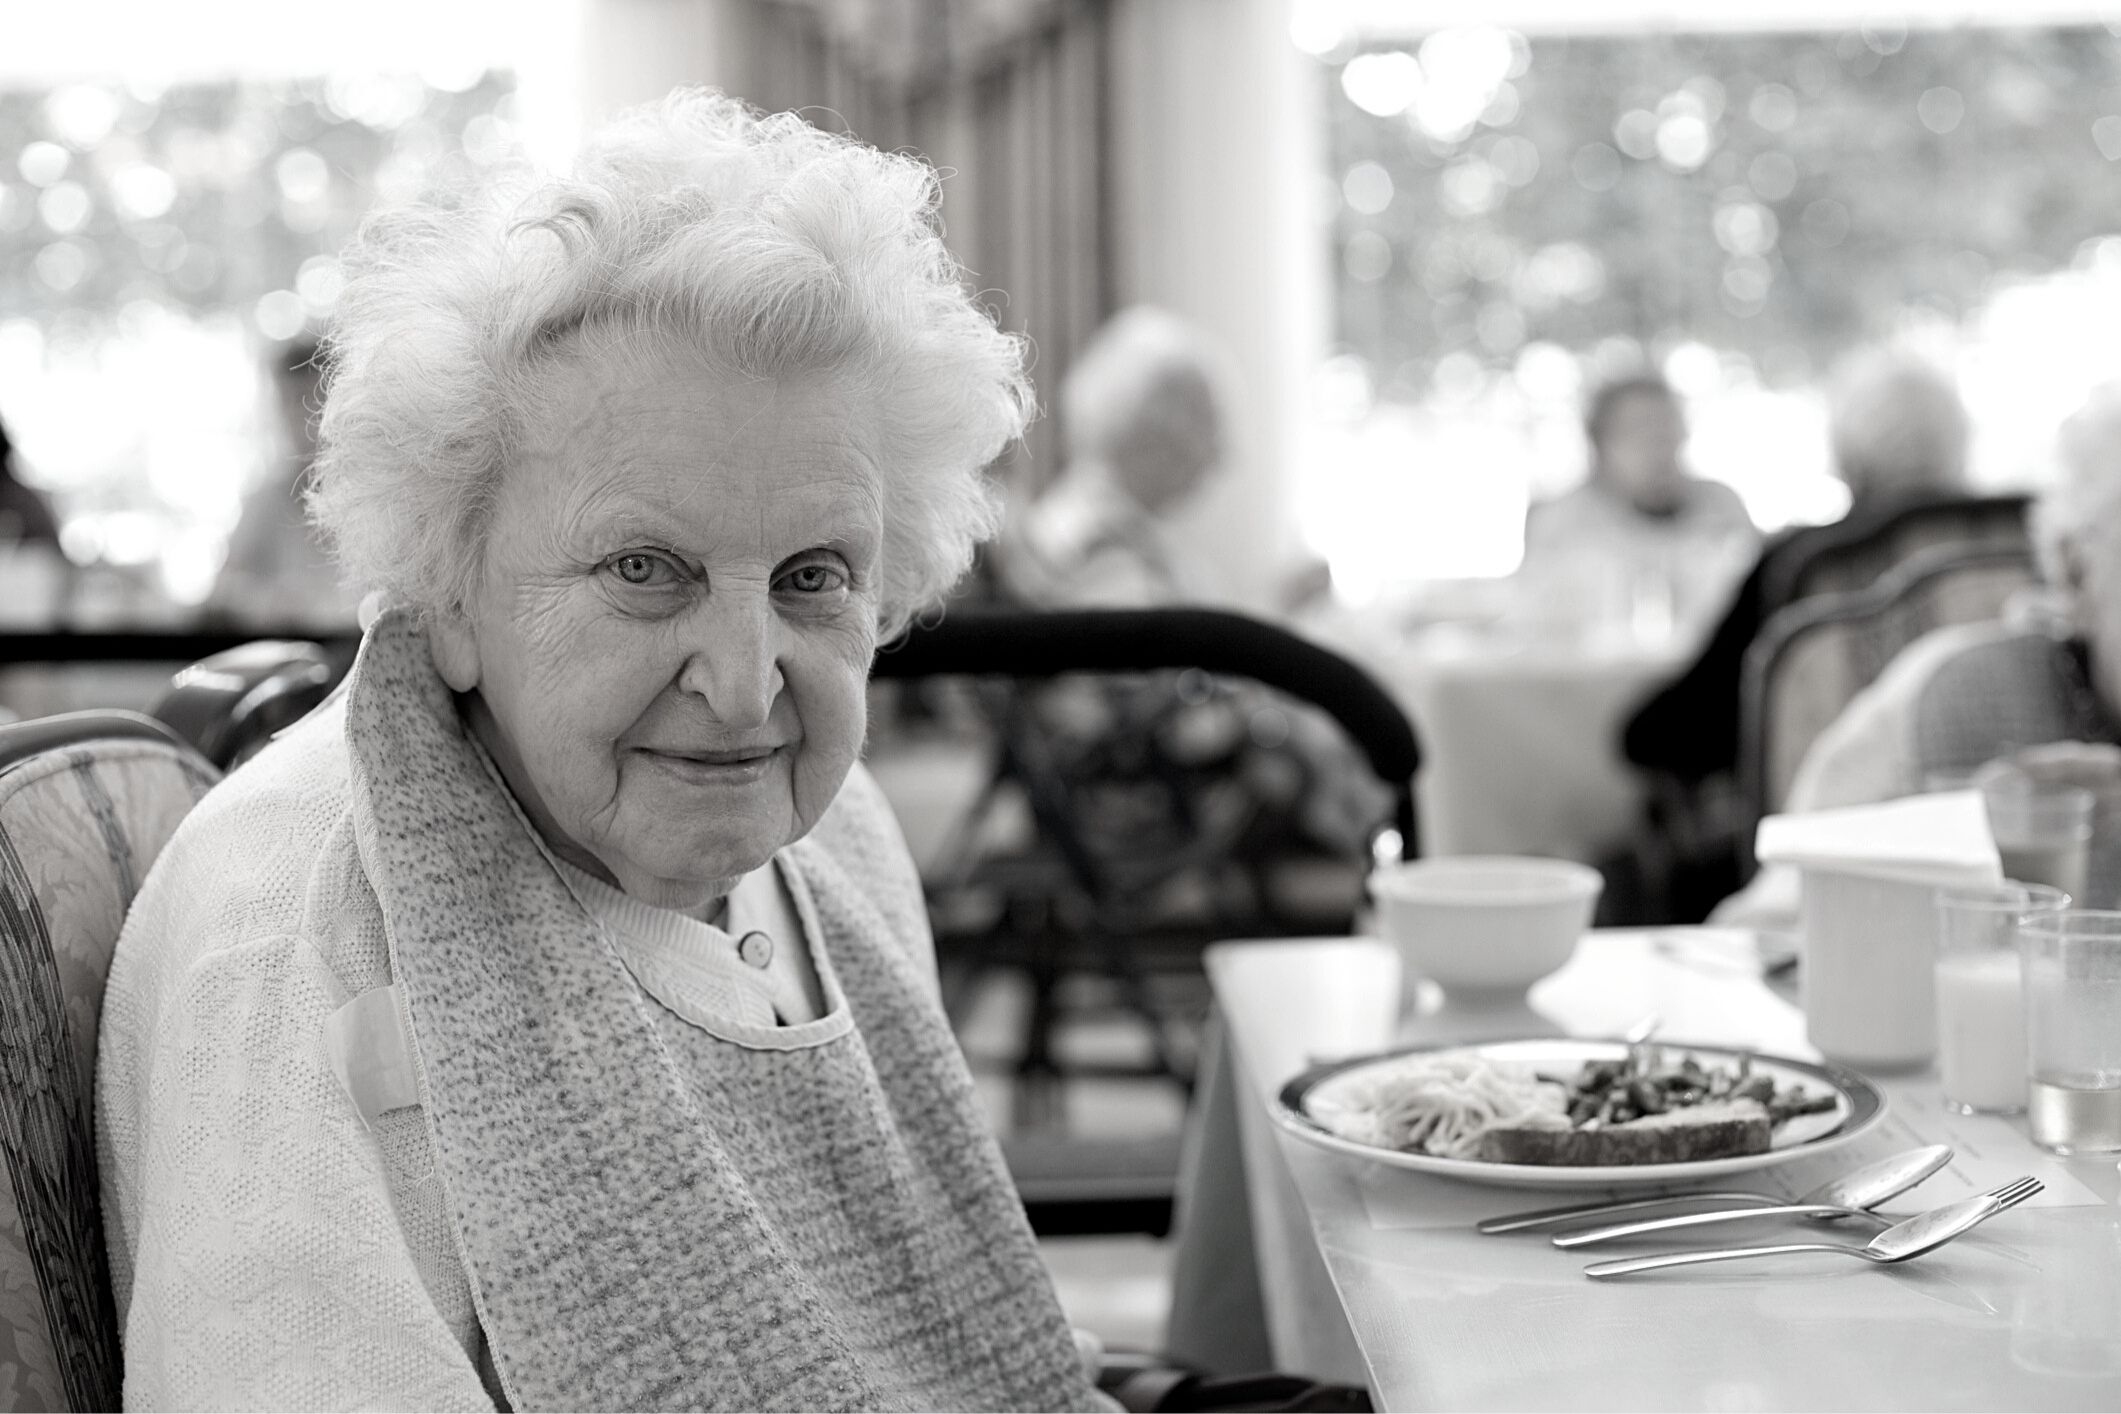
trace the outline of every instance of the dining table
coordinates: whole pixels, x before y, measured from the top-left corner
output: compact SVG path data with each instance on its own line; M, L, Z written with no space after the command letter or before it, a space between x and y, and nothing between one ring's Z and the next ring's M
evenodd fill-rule
M1273 1113L1286 1082L1322 1062L1404 1048L1532 1037L1612 1038L1654 1016L1660 1040L1816 1060L1789 976L1746 930L1696 927L1589 931L1564 966L1509 1003L1458 1004L1424 981L1405 986L1396 949L1373 937L1229 941L1206 952L1215 1013L1182 1186L1168 1349L1210 1370L1257 1363L1263 1349L1277 1369L1367 1386L1379 1409L1900 1410L2121 1408L2121 1177L2114 1154L2062 1159L2032 1144L2019 1117L1954 1114L1931 1068L1865 1076L1885 1098L1883 1119L1840 1145L1706 1184L1792 1197L1865 1161L1928 1142L1953 1146L1949 1165L1884 1209L1905 1214L2030 1173L2044 1191L1946 1246L1903 1264L1882 1267L1836 1254L1800 1254L1676 1268L1608 1281L1585 1276L1587 1260L1651 1249L1561 1250L1541 1231L1489 1237L1474 1229L1480 1218L1603 1196L1595 1190L1510 1186L1410 1171L1308 1142ZM1714 1243L1816 1240L1824 1229L1758 1220L1719 1229ZM1657 1250L1702 1243L1666 1237Z
M1626 723L1640 704L1688 666L1700 643L1697 632L1668 625L1528 621L1399 623L1387 616L1346 614L1307 625L1314 635L1369 671L1406 712L1421 742L1423 766L1415 784L1422 853L1434 855L1527 854L1595 862L1625 841L1643 806L1646 783L1620 749Z

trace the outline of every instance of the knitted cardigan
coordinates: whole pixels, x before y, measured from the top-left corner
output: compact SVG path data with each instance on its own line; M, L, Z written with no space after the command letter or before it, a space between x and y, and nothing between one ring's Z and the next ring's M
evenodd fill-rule
M570 894L512 800L482 765L414 623L393 614L371 628L348 691L211 793L163 852L127 922L106 990L97 1103L106 1221L125 1350L127 1407L696 1408L1099 1408L925 973L928 944L919 887L886 805L859 770L811 835L776 856L814 949L827 1015L768 1033L691 1026L657 1005ZM325 1030L341 1008L390 984L415 1056L420 1102L365 1119L327 1053Z

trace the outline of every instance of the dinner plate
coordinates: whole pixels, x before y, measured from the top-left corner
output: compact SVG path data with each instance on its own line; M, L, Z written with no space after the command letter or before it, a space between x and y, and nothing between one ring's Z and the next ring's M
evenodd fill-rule
M1834 1109L1794 1117L1777 1127L1767 1152L1710 1159L1634 1165L1564 1167L1457 1159L1386 1148L1338 1136L1312 1116L1314 1106L1331 1103L1335 1085L1368 1069L1414 1055L1465 1052L1559 1077L1571 1076L1585 1061L1623 1059L1629 1050L1623 1041L1529 1039L1410 1047L1322 1064L1300 1074L1283 1087L1274 1106L1274 1119L1293 1136L1318 1147L1395 1167L1488 1184L1533 1187L1623 1187L1704 1179L1772 1166L1839 1148L1875 1126L1884 1116L1887 1101L1879 1088L1859 1074L1831 1063L1816 1063L1711 1045L1659 1040L1653 1044L1671 1061L1690 1054L1705 1066L1733 1066L1749 1054L1753 1071L1772 1076L1778 1089L1797 1085L1814 1094L1823 1089L1835 1097Z

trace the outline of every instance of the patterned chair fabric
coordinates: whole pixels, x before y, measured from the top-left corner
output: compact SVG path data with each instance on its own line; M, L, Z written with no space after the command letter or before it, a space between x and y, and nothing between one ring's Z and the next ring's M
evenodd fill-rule
M2031 549L2026 517L2030 498L2022 494L1921 499L1871 516L1854 516L1843 525L1831 527L1814 548L1788 565L1779 566L1770 590L1777 596L1768 602L1775 609L1816 595L1849 593L1869 588L1895 570L1924 555L1944 555L1948 550Z
M1753 821L1783 807L1805 753L1857 694L1877 678L1900 651L1937 627L1999 619L2010 599L2037 584L2028 550L2021 548L1966 549L1950 545L1919 555L1865 591L1820 596L1778 612L1747 654L1741 712L1741 778L1746 807Z
M130 713L94 712L0 727L0 1179L0 1410L116 1409L120 1400L120 1350L103 1241L92 1123L97 1029L105 976L121 926L139 883L182 818L218 778L212 767L161 725Z

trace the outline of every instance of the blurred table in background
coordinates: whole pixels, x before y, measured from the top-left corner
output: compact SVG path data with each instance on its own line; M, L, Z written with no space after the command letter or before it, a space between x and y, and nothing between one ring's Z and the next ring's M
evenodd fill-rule
M1347 617L1319 628L1320 636L1373 672L1414 719L1424 763L1417 782L1422 854L1534 854L1594 862L1626 838L1642 807L1642 783L1620 751L1620 735L1632 711L1655 688L1684 669L1697 649L1693 637L1662 626L1591 624L1434 623L1403 628L1380 617Z

